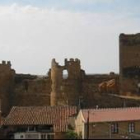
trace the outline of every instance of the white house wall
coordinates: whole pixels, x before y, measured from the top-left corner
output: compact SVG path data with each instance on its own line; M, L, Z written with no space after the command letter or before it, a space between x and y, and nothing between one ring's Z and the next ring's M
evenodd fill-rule
M79 112L77 117L75 121L76 128L76 132L79 136L81 132L82 138L83 140L85 138L85 134L84 127L85 121L82 114L82 113L81 109L80 112Z

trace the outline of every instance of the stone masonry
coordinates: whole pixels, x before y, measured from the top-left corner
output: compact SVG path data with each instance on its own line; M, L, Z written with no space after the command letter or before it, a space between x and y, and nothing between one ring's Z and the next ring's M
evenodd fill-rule
M120 54L120 90L121 94L126 93L124 92L138 93L139 95L140 91L140 34L129 34L131 35L120 34L119 41L120 45L119 52L120 50L119 56Z
M81 71L80 60L78 59L70 59L69 62L66 58L65 60L65 64L64 66L60 66L55 60L54 58L52 61L51 74L52 86L51 97L50 101L52 106L64 104L69 104L74 105L78 104L79 96L81 96L81 90L80 86L81 86L82 75L84 75L84 71L82 69ZM67 75L64 75L63 71L65 70L67 71Z
M0 91L1 107L2 115L4 116L8 114L11 107L14 106L40 106L75 105L79 107L89 108L92 107L92 108L97 106L102 107L123 107L124 100L114 96L109 96L109 94L122 94L125 92L140 93L140 34L130 35L121 34L119 38L120 48L119 46L120 51L119 56L120 54L120 73L119 75L112 72L108 74L86 74L84 70L81 67L80 60L76 58L77 59L70 58L69 60L67 59L64 60L64 65L62 66L54 59L52 59L51 66L48 72L48 74L42 77L36 75L24 74L17 74L15 70L11 68L11 63L3 61L0 65ZM125 104L128 106L137 106L140 102L135 100L125 99ZM104 83L109 85L104 87Z
M115 74L113 75L103 75L105 74L99 75L89 75L85 74L85 71L81 69L80 59L74 59L70 58L69 60L65 59L65 62L64 66L60 66L53 58L51 68L46 76L40 77L36 75L24 74L18 74L14 71L16 70L11 69L11 65L10 62L7 62L3 61L0 65L0 90L1 106L2 114L6 116L12 106L44 106L49 105L53 106L62 105L74 105L78 106L80 105L86 107L90 107L94 106L96 105L94 104L98 102L93 102L94 97L96 92L98 96L98 84L104 81L110 80L114 78L119 76ZM64 71L67 71L67 75L65 75Z

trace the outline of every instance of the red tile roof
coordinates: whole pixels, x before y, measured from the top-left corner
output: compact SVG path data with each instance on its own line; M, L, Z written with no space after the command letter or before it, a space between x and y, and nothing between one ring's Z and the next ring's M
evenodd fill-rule
M77 108L73 106L66 106L48 107L45 106L41 107L13 107L10 112L8 116L6 117L4 122L3 125L40 125L53 124L54 126L54 131L57 132L65 132L67 129L68 121L68 117L76 114L77 112Z
M87 122L88 112L89 110L89 122L112 122L119 121L117 122L122 121L135 121L140 120L140 107L133 107L131 108L118 108L102 109L83 109L82 112L85 122Z

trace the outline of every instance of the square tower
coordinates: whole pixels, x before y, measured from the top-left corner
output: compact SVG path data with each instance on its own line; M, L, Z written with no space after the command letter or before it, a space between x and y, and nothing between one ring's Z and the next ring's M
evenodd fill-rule
M128 92L135 93L139 93L140 95L140 34L131 34L127 35L123 34L120 34L119 39L119 51L120 69L120 92L123 93Z

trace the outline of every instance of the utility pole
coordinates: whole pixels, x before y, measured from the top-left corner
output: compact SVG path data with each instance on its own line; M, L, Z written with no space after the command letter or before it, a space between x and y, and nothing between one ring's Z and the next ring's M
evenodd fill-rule
M78 105L81 110L83 107L83 96L79 96L79 104Z
M123 105L124 109L126 106L126 102L124 98Z
M87 123L87 139L89 139L89 110L88 110Z
M80 111L81 107L81 97L79 97L79 107L78 105Z
M111 137L112 134L112 125L113 124L109 123L109 137L111 140L112 136Z

